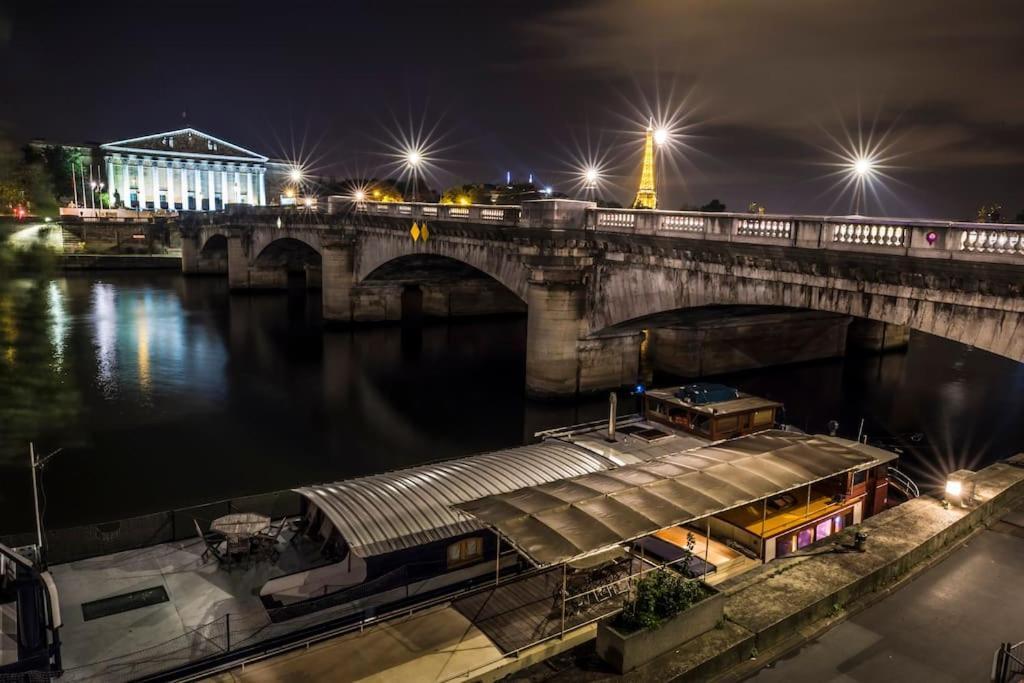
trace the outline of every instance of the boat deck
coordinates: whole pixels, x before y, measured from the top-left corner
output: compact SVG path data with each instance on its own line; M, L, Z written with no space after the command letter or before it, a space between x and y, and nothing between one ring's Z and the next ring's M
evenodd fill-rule
M275 561L257 560L227 570L211 558L201 559L205 546L200 539L164 544L50 567L60 595L62 619L62 653L66 680L136 676L193 660L200 656L216 654L226 649L229 629L232 648L248 639L267 637L280 631L279 625L272 625L258 594L261 587L268 579L326 563L319 555L319 545L301 536L291 543L286 529L279 544L280 557ZM82 604L153 588L164 588L169 600L85 621Z
M563 627L561 593L564 572L561 567L555 567L524 577L512 579L495 587L477 592L452 602L452 606L506 654L560 633ZM590 598L579 598L567 603L564 628L568 630L614 612L622 607L622 596L609 591ZM631 571L639 572L641 562L635 558L617 563L605 580L613 581L626 578ZM577 596L581 591L570 583L569 593ZM618 585L624 591L625 581Z

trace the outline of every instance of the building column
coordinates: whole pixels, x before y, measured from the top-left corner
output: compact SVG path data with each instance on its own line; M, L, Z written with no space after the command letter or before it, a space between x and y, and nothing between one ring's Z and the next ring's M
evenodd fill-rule
M116 188L114 174L114 168L112 159L108 156L106 159L106 177L105 184L108 195L111 199L106 208L112 208L112 198Z
M349 242L324 243L322 254L321 270L323 319L330 322L345 323L353 322L352 294L355 283L354 265L355 261L355 245Z
M233 195L237 203L241 203L241 176L240 172L237 167L233 174Z
M253 193L252 173L250 169L245 175L247 191L247 202L251 205L255 205L256 203Z
M175 170L173 161L169 161L166 168L167 178L167 186L168 208L170 211L174 211L176 207L174 178Z
M130 169L126 159L120 159L118 164L121 176L121 193L120 191L122 206L130 208L129 202L130 198Z
M159 168L155 159L151 168L151 177L153 186L154 204L154 210L160 210L160 204L159 200L160 194Z
M180 170L181 176L181 186L182 206L184 211L189 211L188 200L189 185L188 180L188 168L183 164Z
M138 176L138 188L137 188L139 208L141 210L145 210L146 206L145 170L145 168L142 160L139 160L136 168Z
M266 205L265 188L265 169L260 168L258 172L258 203L261 207Z
M526 392L529 397L544 398L575 395L579 390L579 358L578 341L581 335L585 310L586 293L578 272L546 271L532 271L527 295L528 315L526 366Z
M194 169L195 177L195 186L196 208L197 212L202 210L202 198L203 196L202 187L201 171L198 167Z
M226 169L221 171L222 193L222 201L224 206L226 207L230 200L228 177L228 173Z
M215 193L214 174L212 167L207 170L208 190L209 211L216 211L215 201L216 191Z

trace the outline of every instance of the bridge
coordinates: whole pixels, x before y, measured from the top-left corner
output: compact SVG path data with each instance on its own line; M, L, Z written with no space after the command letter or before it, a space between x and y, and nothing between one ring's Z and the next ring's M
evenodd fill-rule
M450 314L527 309L527 392L535 396L557 396L630 384L637 378L639 327L645 319L665 312L713 306L783 307L849 315L869 326L912 328L1024 362L1024 225L849 217L658 211L597 208L593 203L562 199L524 202L522 206L467 206L409 203L357 203L333 197L326 212L260 207L231 207L225 212L183 217L183 273L226 273L232 289L281 288L296 276L323 291L323 315L326 321L345 324L398 318L411 305L410 286L433 268L447 275L421 288L423 311Z

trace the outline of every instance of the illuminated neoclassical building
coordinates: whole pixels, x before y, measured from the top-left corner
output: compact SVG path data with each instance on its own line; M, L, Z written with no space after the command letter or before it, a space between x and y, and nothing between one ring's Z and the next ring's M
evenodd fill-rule
M228 204L266 205L267 157L222 140L192 128L183 129L112 142L100 145L111 201L127 208L158 210L200 211L219 210Z

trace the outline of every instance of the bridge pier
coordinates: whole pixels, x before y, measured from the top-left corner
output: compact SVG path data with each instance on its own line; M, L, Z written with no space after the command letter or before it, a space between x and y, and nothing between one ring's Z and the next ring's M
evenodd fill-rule
M526 373L526 392L531 398L549 399L621 387L636 382L639 367L640 332L629 332L584 339L586 303L586 287L580 280L578 271L555 272L532 273L527 298L528 317Z
M322 288L322 314L325 321L340 323L349 323L353 321L353 290L355 285L354 258L354 245L349 243L329 242L324 244L322 252L321 274Z
M909 342L910 327L861 318L853 318L849 327L847 343L850 349L873 352L896 350L906 348Z
M208 250L204 252L198 236L186 237L182 239L182 273L186 275L207 274L226 274L228 270L227 252L223 250Z
M850 317L837 314L812 311L788 311L765 313L740 312L735 314L720 312L717 317L693 319L668 326L651 329L648 353L654 369L678 376L690 378L844 356Z

